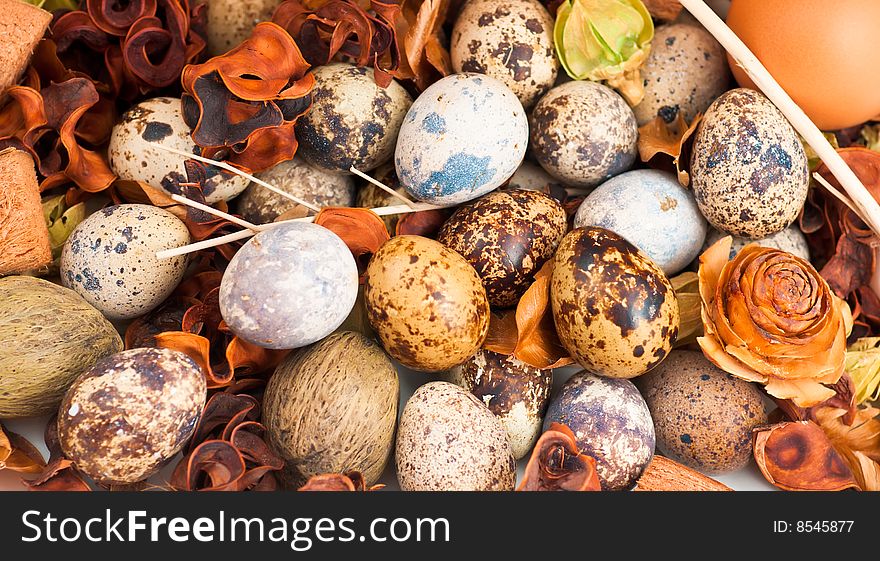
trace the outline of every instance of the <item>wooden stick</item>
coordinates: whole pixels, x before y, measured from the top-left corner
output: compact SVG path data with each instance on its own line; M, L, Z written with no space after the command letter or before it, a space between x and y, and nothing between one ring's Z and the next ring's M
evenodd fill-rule
M744 70L756 85L778 108L822 160L847 193L856 207L860 209L866 223L876 234L880 235L880 206L818 128L784 90L749 49L703 0L680 0L681 4L713 35Z
M225 162L215 160L167 146L155 142L151 144L161 150L167 151L179 155L226 170L245 178L281 196L297 203L315 212L319 212L320 208L304 200L274 186Z
M263 230L266 226L260 226L209 206L176 194L172 194L171 198L180 203L226 220L230 222L256 232Z
M407 197L357 169L353 166L350 167L350 172L358 176L381 189L390 195L402 201L412 208L416 203Z

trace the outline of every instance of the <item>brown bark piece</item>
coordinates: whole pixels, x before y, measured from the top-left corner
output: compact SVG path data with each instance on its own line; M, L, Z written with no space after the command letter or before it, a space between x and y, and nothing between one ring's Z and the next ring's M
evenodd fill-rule
M38 183L33 160L30 155L25 152L10 148L0 152L0 275L27 272L47 265L52 262L52 256L49 237L42 210Z
M729 487L707 476L667 458L655 455L638 482L635 491L733 491Z
M0 0L0 92L5 90L16 83L24 71L37 44L42 38L52 19L52 15L48 12L30 4L17 0Z

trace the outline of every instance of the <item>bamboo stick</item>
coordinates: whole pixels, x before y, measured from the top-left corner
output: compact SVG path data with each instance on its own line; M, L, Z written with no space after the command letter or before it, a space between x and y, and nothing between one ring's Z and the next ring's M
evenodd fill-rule
M177 202L223 219L247 229L257 232L265 229L265 226L260 226L209 206L176 194L172 194L171 198Z

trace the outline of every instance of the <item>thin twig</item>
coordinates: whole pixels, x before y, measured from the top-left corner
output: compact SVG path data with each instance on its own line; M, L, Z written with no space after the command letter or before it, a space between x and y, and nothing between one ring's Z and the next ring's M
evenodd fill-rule
M390 195L402 201L412 208L416 203L407 197L357 169L352 165L349 171L381 189Z
M247 179L279 195L305 207L315 212L319 212L320 208L304 200L278 188L264 181L225 162L215 160L157 143L152 143L153 146L159 149L180 155L200 162L209 164L231 172Z
M171 198L180 203L186 205L217 217L222 218L232 223L256 232L265 229L265 226L260 226L209 206L176 194L172 194Z

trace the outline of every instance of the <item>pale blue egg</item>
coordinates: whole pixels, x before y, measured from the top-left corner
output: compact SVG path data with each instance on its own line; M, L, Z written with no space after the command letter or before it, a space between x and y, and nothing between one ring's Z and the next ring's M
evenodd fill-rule
M614 231L644 252L669 276L684 269L699 254L708 230L708 224L700 212L692 193L681 186L671 173L645 169L627 172L608 180L593 191L581 204L574 219L575 227L598 226Z

